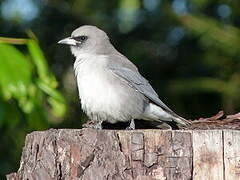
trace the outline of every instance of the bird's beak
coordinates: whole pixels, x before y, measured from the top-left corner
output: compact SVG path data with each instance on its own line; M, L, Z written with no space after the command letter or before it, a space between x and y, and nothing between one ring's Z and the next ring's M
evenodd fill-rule
M77 44L76 40L75 40L70 37L63 39L58 42L60 44L72 45L75 46Z

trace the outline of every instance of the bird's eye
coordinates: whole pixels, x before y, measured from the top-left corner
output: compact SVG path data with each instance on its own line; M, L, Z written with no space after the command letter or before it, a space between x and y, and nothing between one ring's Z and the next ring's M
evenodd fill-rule
M82 42L86 40L87 38L87 36L75 36L77 37L72 37L73 40L74 38L74 40Z

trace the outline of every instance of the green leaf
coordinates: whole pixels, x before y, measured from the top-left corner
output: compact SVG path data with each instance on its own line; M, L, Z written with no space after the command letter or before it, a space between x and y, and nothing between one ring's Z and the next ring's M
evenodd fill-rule
M31 81L32 70L31 65L25 56L18 50L13 46L8 44L0 43L0 88L2 89L3 95L4 98L8 99L12 97L19 98L25 98L27 94L27 90L29 85L30 85Z
M36 66L39 77L37 81L38 87L49 96L47 98L50 105L51 105L52 113L56 116L61 117L65 114L66 110L66 103L64 98L61 94L61 93L56 90L57 84L57 82L54 76L49 72L47 62L43 54L41 49L38 44L35 40L29 40L27 44L29 51L33 61Z
M63 117L65 115L67 107L66 109L66 107L65 103L58 101L58 100L51 97L49 97L48 100L49 104L51 105L52 109L51 109L53 114L57 117Z
M55 116L62 117L65 113L67 108L66 107L66 103L64 98L61 94L61 93L56 90L57 89L51 87L43 81L40 80L36 83L38 83L39 88L49 96L48 99L48 101L52 108L52 111Z
M65 100L63 96L54 88L51 87L43 81L39 80L38 82L37 80L37 83L40 89L47 94L53 98L59 101L60 102L65 102Z
M52 87L56 87L57 86L57 82L56 80L49 71L48 68L47 60L45 58L43 53L41 49L36 41L31 39L32 40L29 40L27 44L29 51L30 54L35 65L36 65L38 76L39 74L40 79L48 84Z

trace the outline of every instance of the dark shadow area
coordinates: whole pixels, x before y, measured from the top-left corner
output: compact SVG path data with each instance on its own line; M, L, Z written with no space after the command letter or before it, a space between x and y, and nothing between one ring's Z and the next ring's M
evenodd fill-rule
M142 120L135 120L135 128L138 129L169 129L169 127L165 124L157 122L148 121ZM103 129L111 129L118 130L123 129L123 130L127 128L128 127L130 122L120 122L113 124L105 122L103 122L102 125ZM171 122L167 124L172 127L171 128L175 130L175 129L179 129L178 126L177 127L175 123L171 123Z

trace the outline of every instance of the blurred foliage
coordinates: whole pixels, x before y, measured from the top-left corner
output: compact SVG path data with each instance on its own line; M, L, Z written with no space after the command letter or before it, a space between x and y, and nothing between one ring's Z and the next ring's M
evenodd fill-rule
M203 65L209 68L214 68L214 74L210 77L193 77L187 80L185 79L177 79L172 82L171 89L177 94L184 94L188 95L194 93L207 93L211 92L217 94L221 97L222 105L226 112L233 113L234 111L234 107L239 107L240 97L239 89L240 89L240 45L240 30L234 26L226 24L222 24L215 20L211 18L204 16L195 16L187 15L180 18L180 19L183 24L189 31L191 35L197 37L200 45L204 48L204 52L202 58Z
M193 119L214 114L222 109L228 113L238 112L240 107L240 52L240 1L218 0L194 0L190 1L184 0L114 0L110 1L104 0L100 1L90 0L71 0L67 1L61 0L2 0L0 4L0 16L1 36L10 37L25 37L26 29L31 29L38 38L38 42L32 32L28 30L28 35L32 39L11 39L1 38L0 51L0 123L2 143L0 147L1 156L0 163L0 172L3 177L6 173L15 170L19 165L15 162L19 162L21 149L26 133L36 129L44 129L49 127L80 128L82 123L87 118L81 111L72 66L74 59L68 48L57 46L56 42L64 37L68 36L76 28L85 24L96 25L107 32L116 48L136 64L143 75L148 79L163 101L179 114L187 118ZM65 113L64 99L56 89L56 78L59 83L59 89L63 92L69 108L64 118L57 118L52 115L61 116ZM41 51L37 44L41 44L43 51ZM12 44L23 44L17 46Z
M0 139L2 144L0 148L1 153L0 158L2 165L1 171L4 172L11 166L11 160L18 161L25 134L24 132L28 132L34 130L40 130L49 128L48 115L48 111L57 117L63 117L66 111L66 103L64 98L58 90L56 90L57 82L53 74L48 69L47 62L36 40L32 39L21 39L0 37L0 117L0 132L4 134ZM21 50L12 44L20 44L27 49ZM10 159L6 162L6 158ZM7 143L10 146L6 146Z

